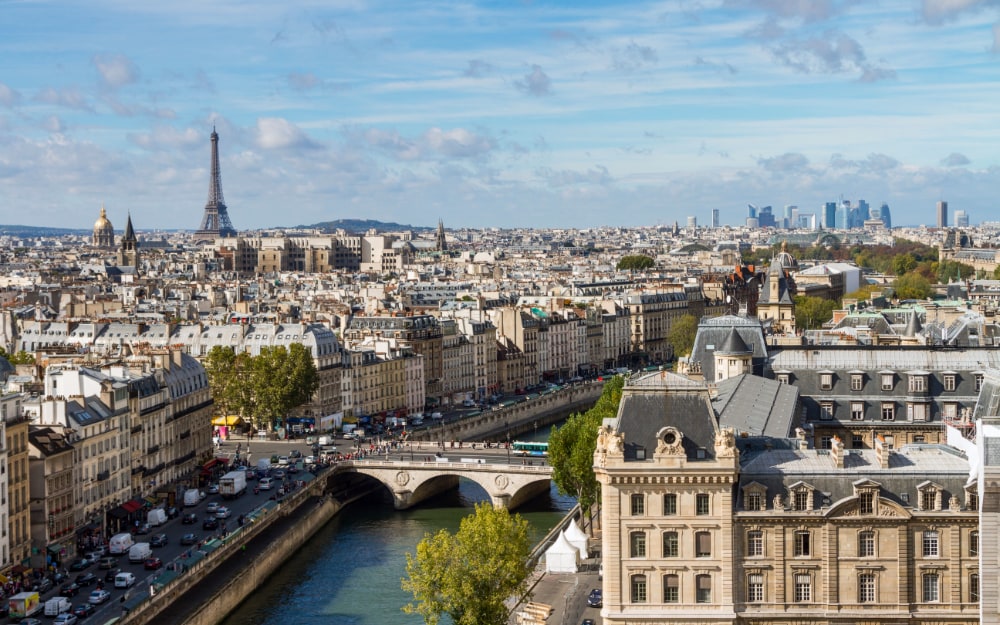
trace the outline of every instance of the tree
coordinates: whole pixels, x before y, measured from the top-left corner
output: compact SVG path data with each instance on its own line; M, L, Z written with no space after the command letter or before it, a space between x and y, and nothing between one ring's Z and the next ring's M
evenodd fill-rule
M931 284L925 277L918 273L908 273L897 278L893 284L895 295L898 299L925 299L929 297L932 291Z
M823 324L831 319L833 312L838 305L835 301L817 297L807 296L797 296L794 298L795 306L795 315L796 327L799 329L815 329L820 328Z
M518 515L511 516L507 510L485 502L476 505L475 512L462 520L458 531L453 535L444 529L433 535L428 533L417 546L415 555L406 553L406 577L401 580L402 589L412 593L414 601L402 607L405 613L422 615L426 625L437 625L446 613L456 625L507 625L511 611L505 602L508 597L524 595L528 589L530 543L528 537L528 523Z
M649 269L655 266L655 262L653 258L645 255L626 255L621 258L617 265L617 270L626 270L633 271Z
M698 318L690 314L686 314L673 323L667 334L667 341L671 344L674 356L686 356L691 354L698 327Z
M0 347L0 357L4 358L12 365L29 364L33 364L36 362L35 355L26 351L22 350L14 354L9 354L4 348Z
M552 479L560 493L576 497L581 509L586 511L596 502L599 495L599 486L593 468L593 459L598 431L604 418L616 417L624 383L624 377L616 376L606 382L600 397L593 407L585 413L578 413L570 416L562 428L553 428L549 440L549 462L553 469Z

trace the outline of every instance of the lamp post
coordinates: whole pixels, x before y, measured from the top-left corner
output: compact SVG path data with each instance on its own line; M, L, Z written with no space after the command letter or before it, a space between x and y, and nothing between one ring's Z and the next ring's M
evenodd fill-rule
M508 465L510 465L510 440L509 421L508 417L505 421L506 442L507 460Z

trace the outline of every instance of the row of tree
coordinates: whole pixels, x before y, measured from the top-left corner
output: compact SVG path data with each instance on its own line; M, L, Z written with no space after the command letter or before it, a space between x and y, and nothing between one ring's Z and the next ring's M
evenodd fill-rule
M318 374L310 351L303 344L293 343L287 350L284 346L264 347L256 357L246 352L237 353L230 347L214 346L203 361L209 381L210 390L219 413L225 415L239 415L255 429L271 429L290 409L308 402L318 388Z

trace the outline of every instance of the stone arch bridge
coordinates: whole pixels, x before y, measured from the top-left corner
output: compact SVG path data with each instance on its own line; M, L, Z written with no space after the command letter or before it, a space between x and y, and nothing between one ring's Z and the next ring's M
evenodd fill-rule
M489 496L494 506L513 509L550 489L552 470L551 466L538 464L529 465L486 462L471 458L466 461L441 461L368 459L339 462L329 480L342 480L350 475L365 476L381 483L392 495L395 509L405 509L446 490L457 487L460 478L466 478L478 484Z

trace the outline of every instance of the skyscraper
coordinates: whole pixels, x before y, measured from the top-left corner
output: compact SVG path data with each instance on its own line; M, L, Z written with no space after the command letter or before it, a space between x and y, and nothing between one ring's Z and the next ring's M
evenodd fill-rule
M719 209L712 209L711 216L711 228L715 229L720 227L720 213Z
M954 214L955 227L969 227L969 218L967 214L964 210L956 210Z
M194 235L194 241L212 241L220 237L235 237L237 233L230 221L222 190L218 150L218 136L214 127L211 136L211 165L210 184L207 202L204 209L204 213L200 228Z
M937 204L937 228L944 228L948 226L948 205L947 201L939 201Z
M836 218L837 206L835 202L826 202L823 209L821 223L822 221L822 227L832 229L836 227Z
M697 216L687 216L687 229L692 230L697 230Z

